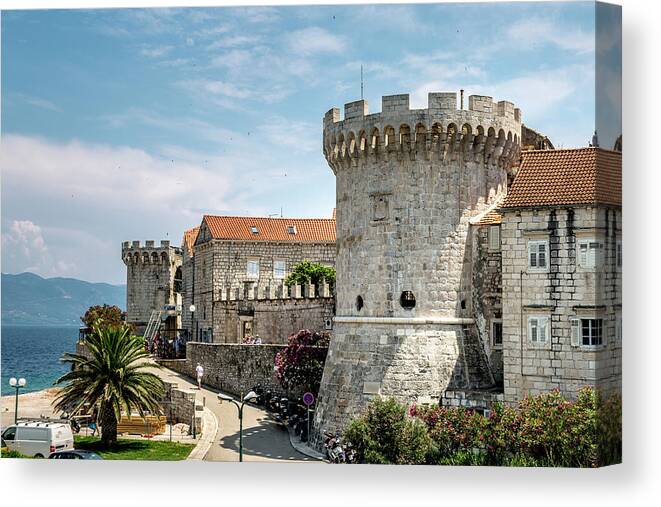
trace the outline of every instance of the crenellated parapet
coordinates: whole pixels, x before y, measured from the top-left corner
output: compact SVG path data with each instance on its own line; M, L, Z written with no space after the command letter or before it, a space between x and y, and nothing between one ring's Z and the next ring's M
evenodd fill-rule
M160 245L156 245L156 242L152 240L147 240L143 246L140 241L124 241L122 244L122 259L126 265L133 264L169 264L177 261L177 256L181 257L181 248L171 245L169 240L161 240Z
M219 289L214 300L223 302L246 301L298 300L305 299L332 299L334 295L329 284L323 283L318 286L310 284L288 286L283 283L270 286L253 286L246 289L243 287L228 287Z
M343 120L337 107L332 109L324 115L323 130L323 150L328 163L336 174L338 169L361 165L366 161L382 158L386 159L407 157L413 160L420 159L443 163L474 162L494 166L508 170L519 159L521 132L521 111L510 102L505 101L495 102L488 96L471 95L468 99L468 109L457 109L457 93L428 93L428 109L409 109L409 94L386 96L382 97L382 112L369 114L366 99L345 104Z

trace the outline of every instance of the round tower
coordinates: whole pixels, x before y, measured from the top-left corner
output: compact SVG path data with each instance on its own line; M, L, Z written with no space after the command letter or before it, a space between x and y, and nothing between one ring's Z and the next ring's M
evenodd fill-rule
M369 114L366 100L345 104L343 121L339 109L331 109L323 119L323 152L336 177L337 262L337 309L334 332L322 380L313 436L318 443L320 432L342 430L351 417L359 415L374 395L393 396L406 402L437 400L445 390L489 387L494 383L476 332L471 309L471 251L469 220L497 203L506 194L508 175L520 154L521 113L510 101L493 102L491 97L470 95L467 110L457 108L456 93L429 93L427 109L409 109L409 95L383 96L381 113Z

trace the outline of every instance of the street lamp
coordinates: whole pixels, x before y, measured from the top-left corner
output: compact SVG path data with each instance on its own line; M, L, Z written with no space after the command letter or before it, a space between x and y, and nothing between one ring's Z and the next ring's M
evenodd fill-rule
M17 424L18 407L18 403L19 389L25 387L26 383L26 378L21 378L17 379L13 377L8 380L10 385L10 386L15 388L16 392L15 397L15 424Z
M192 332L193 337L193 341L196 341L196 329L195 325L194 316L196 308L194 304L190 304L189 310L191 313L191 323L193 330L192 328L193 334Z
M243 460L243 439L242 435L243 427L243 410L245 403L257 398L257 394L253 391L250 391L242 400L241 405L237 402L230 396L222 393L218 393L218 397L220 402L224 401L228 401L232 403L237 407L240 427L239 432L239 461L242 462Z

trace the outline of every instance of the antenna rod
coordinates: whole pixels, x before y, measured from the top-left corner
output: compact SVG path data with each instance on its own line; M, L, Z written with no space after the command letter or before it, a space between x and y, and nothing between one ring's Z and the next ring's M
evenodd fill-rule
M361 100L363 100L364 87L363 72L363 66L361 63Z

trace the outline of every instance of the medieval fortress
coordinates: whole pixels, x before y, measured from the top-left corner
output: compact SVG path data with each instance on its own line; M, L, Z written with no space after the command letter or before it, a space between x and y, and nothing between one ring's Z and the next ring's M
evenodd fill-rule
M456 93L429 93L427 109L409 109L409 95L383 96L381 112L369 114L367 100L353 102L327 112L323 120L323 152L336 178L336 210L331 218L305 219L204 216L200 225L185 232L181 247L125 241L121 252L127 267L127 319L147 334L157 326L165 336L179 333L188 340L188 355L199 361L212 345L241 343L248 336L259 334L264 344L285 343L288 335L302 328L327 329L332 335L315 414L315 435L341 429L376 396L393 396L403 401L488 408L494 400L514 403L526 396L558 388L570 397L587 384L608 391L621 390L621 152L592 147L554 150L549 141L522 125L522 112L512 103L472 94L465 109L462 90L459 105ZM337 279L334 293L328 285L287 287L282 280L302 259L336 267ZM236 380L242 369L219 359L218 384L225 373Z

